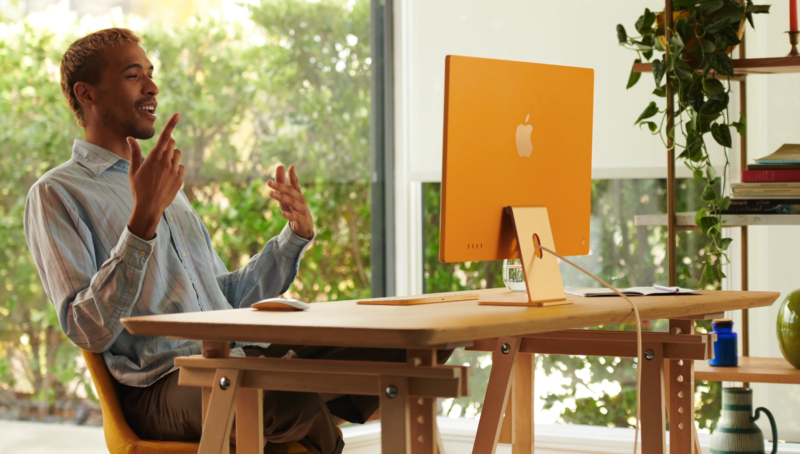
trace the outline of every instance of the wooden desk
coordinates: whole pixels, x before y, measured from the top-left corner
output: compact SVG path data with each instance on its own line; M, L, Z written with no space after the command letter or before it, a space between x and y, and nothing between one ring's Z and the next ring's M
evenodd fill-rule
M493 347L493 368L474 448L474 454L494 453L518 357L530 365L530 353L543 351L525 351L526 336L585 327L634 322L634 316L628 303L617 297L593 298L574 297L575 304L543 308L479 306L476 301L423 305L409 307L358 305L353 300L314 304L307 312L261 312L248 309L134 317L124 318L121 323L133 334L203 340L204 357L179 358L182 383L204 386L204 405L215 418L222 414L229 424L205 425L200 453L222 451L229 433L238 387L247 394L250 404L239 401L237 411L256 416L253 390L261 385L276 390L334 392L338 385L331 378L353 370L359 363L296 361L297 367L286 369L288 361L227 359L227 341L241 341L361 347L403 348L409 350L409 363L390 370L374 363L347 375L348 380L360 380L362 394L380 395L382 410L382 444L384 453L436 453L435 397L464 395L467 376L456 368L449 368L445 376L433 377L436 350L490 342ZM769 306L781 295L776 292L724 292L720 291L691 296L660 296L635 298L642 320L665 319L684 319L683 326L692 326L691 318L701 319L723 311ZM656 360L648 363L660 364L648 378L651 388L661 395L655 402L665 403L664 358L669 364L669 379L680 375L681 389L692 385L693 362L691 357L711 349L706 335L693 335L687 328L681 334L663 334L648 341L657 349ZM533 420L530 409L518 408L530 416L525 422L529 435L516 442L514 452L531 452ZM596 345L590 338L576 339L569 332L554 342L575 347ZM620 332L617 339L603 338L607 345L630 351L631 337ZM691 453L691 438L672 438L671 452ZM690 405L679 414L672 404L671 421L685 420L693 425L694 411ZM703 348L684 353L663 354L665 344L673 352L685 351L673 346L682 343L705 344ZM658 420L652 425L664 436L663 404L659 410L645 413ZM232 393L226 393L217 386L222 372L232 376ZM308 377L300 390L297 380L280 380L285 375ZM516 376L519 383L533 380L528 370ZM244 438L237 435L240 445L237 452L246 452ZM249 437L256 437L259 430L252 428ZM386 396L389 384L395 397ZM417 405L407 405L411 396ZM500 290L479 291L488 294Z

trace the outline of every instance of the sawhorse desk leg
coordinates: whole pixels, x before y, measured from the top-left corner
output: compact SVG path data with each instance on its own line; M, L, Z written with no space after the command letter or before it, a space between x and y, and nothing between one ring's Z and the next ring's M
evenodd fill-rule
M512 425L513 429L512 454L532 454L534 450L534 388L535 366L535 355L531 353L525 353L519 352L517 359L514 375L513 394L508 398L509 402L513 402L511 414L513 421Z
M668 387L669 391L668 402L670 426L670 454L684 454L696 452L697 448L695 422L694 393L694 369L692 360L678 360L669 360L669 383ZM694 333L694 320L669 320L670 334L677 335L686 335Z
M470 351L493 351L493 367L479 424L473 454L494 454L496 444L502 433L503 442L511 442L513 453L532 453L534 440L533 425L533 353L548 354L637 357L636 333L617 331L567 330L554 332L476 341ZM707 360L713 353L713 336L705 334L693 334L692 321L670 321L682 327L678 332L672 329L670 333L643 332L643 349L641 405L642 454L666 454L665 404L670 404L670 454L690 454L696 442L692 435L694 424L693 391L693 360ZM514 395L513 403L508 401L511 387Z
M234 412L238 412L237 435L238 446L243 454L262 453L263 441L263 389L287 392L316 392L333 394L378 395L381 409L382 452L388 454L442 454L441 440L436 429L436 398L457 398L469 395L469 366L437 365L437 348L408 350L408 364L385 362L295 359L290 361L274 358L236 358L228 356L227 343L203 341L203 354L178 358L175 364L180 368L179 385L201 387L203 399L203 426L199 454L227 454Z
M411 397L409 403L410 425L409 430L410 434L411 452L415 454L443 454L443 448L441 444L441 438L436 425L437 405L437 398ZM434 368L437 364L437 351L430 349L421 350L407 350L407 365L414 367L426 366Z
M382 454L409 454L411 450L410 429L409 390L408 377L381 377L381 387L383 391L380 395L381 423L381 445Z
M665 388L663 343L643 343L643 356L641 394L640 399L641 405L640 418L641 438L640 438L642 454L666 454Z
M533 452L534 436L534 388L535 366L535 354L531 353L519 352L513 376L513 383L507 400L498 442L512 445L512 454L529 454Z
M502 419L514 375L515 367L522 338L516 337L506 337L498 339L492 358L492 369L482 410L472 454L494 454L499 437Z

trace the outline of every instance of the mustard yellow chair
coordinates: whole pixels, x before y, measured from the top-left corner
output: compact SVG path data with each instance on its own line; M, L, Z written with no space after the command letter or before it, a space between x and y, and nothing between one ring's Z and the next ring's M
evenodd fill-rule
M97 390L103 416L103 426L106 443L110 454L196 454L199 448L199 443L141 440L128 425L122 412L114 382L101 355L82 350L83 355ZM282 444L268 443L265 452L269 454L309 454L307 450L297 442ZM235 448L231 445L230 454L235 454Z

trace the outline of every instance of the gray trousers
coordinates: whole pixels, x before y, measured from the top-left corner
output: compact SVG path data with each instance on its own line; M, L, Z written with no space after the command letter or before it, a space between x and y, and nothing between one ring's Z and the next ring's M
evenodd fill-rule
M327 402L317 393L303 393L276 391L263 391L264 437L268 443L284 443L296 441L312 452L323 454L341 454L344 444L333 421L332 415L353 423L364 423L379 408L379 398L375 396L346 395ZM133 431L142 439L172 441L199 441L202 430L202 407L201 388L178 385L177 371L169 374L149 387L141 388L120 385L120 397L123 414ZM292 351L301 359L318 359L393 362L406 362L406 350L396 349L351 348L304 346L272 345L266 349L257 347L245 348L246 356L280 358ZM449 350L438 352L438 363L443 364L453 352Z

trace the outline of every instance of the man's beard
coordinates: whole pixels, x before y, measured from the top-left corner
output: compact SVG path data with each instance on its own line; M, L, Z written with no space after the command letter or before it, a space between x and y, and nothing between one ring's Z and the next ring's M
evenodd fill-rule
M138 140L146 140L152 138L155 134L155 129L153 126L143 125L139 122L137 118L133 118L129 117L124 119L119 117L114 110L107 110L103 109L102 114L106 124L120 130L124 137L132 137Z

